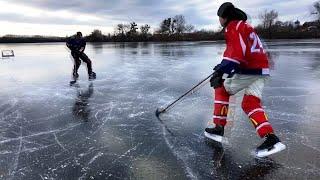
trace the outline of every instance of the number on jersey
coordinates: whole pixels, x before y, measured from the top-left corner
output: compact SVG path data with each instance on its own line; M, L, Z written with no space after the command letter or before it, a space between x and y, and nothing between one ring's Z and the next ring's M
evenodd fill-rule
M251 53L263 53L265 52L263 48L263 46L260 39L256 33L254 32L253 31L250 35L250 39L254 41L253 42L251 49Z

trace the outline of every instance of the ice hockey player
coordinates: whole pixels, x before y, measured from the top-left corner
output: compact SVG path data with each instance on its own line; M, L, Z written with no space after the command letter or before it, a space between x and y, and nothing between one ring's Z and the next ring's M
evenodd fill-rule
M81 60L85 62L87 64L87 68L88 72L89 80L93 80L96 79L96 73L92 71L92 62L84 52L86 46L86 42L84 38L83 39L82 34L81 32L77 32L76 35L73 36L67 40L66 45L71 51L71 54L74 60L74 64L73 71L72 75L73 79L70 83L71 85L75 83L79 77L78 70L81 64Z
M212 88L214 86L214 100L213 123L209 124L205 131L205 136L216 141L221 141L224 134L224 127L227 122L227 118L229 101L229 97L243 90L245 93L242 102L242 108L249 118L255 128L257 133L260 137L265 139L263 143L257 147L255 152L257 157L264 157L283 150L287 147L280 142L279 138L276 136L272 127L261 104L262 91L265 83L269 76L269 70L268 57L264 49L260 40L253 27L246 22L247 16L243 11L237 8L230 2L227 2L222 4L218 10L217 14L219 17L220 24L224 27L226 43L226 48L224 52L222 61L214 69L214 74L210 80Z

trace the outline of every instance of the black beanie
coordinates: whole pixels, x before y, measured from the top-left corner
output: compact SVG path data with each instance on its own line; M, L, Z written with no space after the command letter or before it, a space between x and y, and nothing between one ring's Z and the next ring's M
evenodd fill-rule
M226 18L229 20L227 21L236 20L242 20L246 21L247 20L247 16L246 13L239 9L234 6L231 2L224 2L219 8L217 12L217 14L219 17Z

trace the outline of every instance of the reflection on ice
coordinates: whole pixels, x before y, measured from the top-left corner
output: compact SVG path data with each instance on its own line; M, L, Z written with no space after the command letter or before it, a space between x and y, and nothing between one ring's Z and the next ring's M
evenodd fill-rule
M90 114L90 110L89 103L90 105L89 99L93 94L93 83L91 82L88 87L85 91L81 91L80 87L77 83L75 86L77 90L77 97L74 105L72 110L74 115L76 119L82 119L87 122Z

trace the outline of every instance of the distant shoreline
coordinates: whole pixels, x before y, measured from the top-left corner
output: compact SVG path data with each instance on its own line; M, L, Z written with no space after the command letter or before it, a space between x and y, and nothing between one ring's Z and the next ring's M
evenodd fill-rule
M222 41L225 39L212 39L210 40L177 40L159 41L88 41L88 43L150 43L161 42L165 43L176 42L202 42L206 41L211 42L218 41ZM0 41L0 44L22 44L43 43L62 43L66 42L66 40L56 41L51 40L37 41L25 41L21 40L23 41L7 41L9 42L4 41ZM281 40L320 40L320 38L318 37L316 38L279 38L275 39L261 38L266 41Z
M219 32L209 31L199 31L191 33L171 34L143 34L127 35L123 34L111 35L110 34L106 35L102 34L99 30L99 33L92 33L91 35L85 36L86 42L170 42L193 41L215 41L224 40L224 33L220 31ZM267 29L256 28L261 39L267 40L286 39L320 39L320 29L314 29L310 31L306 31L301 29L283 29L275 31L271 31ZM65 42L69 37L42 36L37 35L33 36L8 35L0 37L0 44L19 43L42 43Z
M99 30L94 30L91 34L85 37L87 42L169 42L192 41L213 41L224 40L224 33L222 30L218 31L198 31L187 33L146 33L121 33L110 35L112 34L105 35ZM260 27L256 27L256 31L261 39L269 40L280 39L320 39L320 28L314 28L316 26L309 26L313 28L309 28L302 26L295 27L287 26L275 26L268 29ZM37 35L31 36L11 35L8 35L0 37L0 44L19 43L40 43L61 42L65 42L69 37L43 36Z
M217 41L224 41L223 37L222 39L199 39L195 40L191 39L171 40L164 40L166 41L160 40L162 41L158 40L138 41L86 41L89 43L128 43L133 42L142 43L146 43L151 42L149 43L158 42L162 42L166 43L175 42L199 42L206 41L210 42ZM1 41L0 39L0 44L22 44L27 43L25 44L32 43L61 43L66 42L66 39L58 40L49 40L51 39L45 40L46 39L38 41L34 40L27 40L29 41L21 40L5 41ZM312 38L314 37L306 38L276 38L270 39L261 37L263 38L260 38L267 41L278 40L312 40L312 39L316 40L320 40L320 37Z

